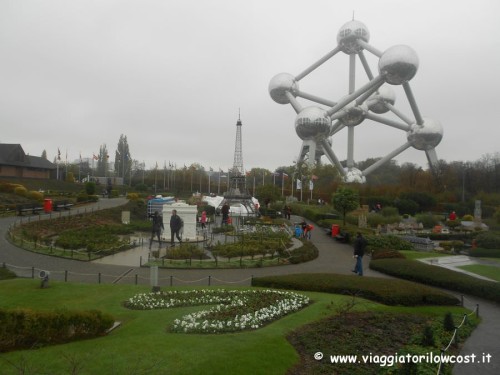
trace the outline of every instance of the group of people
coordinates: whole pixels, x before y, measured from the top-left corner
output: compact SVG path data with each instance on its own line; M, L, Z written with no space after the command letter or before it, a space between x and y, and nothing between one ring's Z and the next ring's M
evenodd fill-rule
M161 234L164 229L163 217L156 210L152 216L152 232L149 247L150 251L155 236L157 237L159 244L159 248L161 248ZM177 214L177 210L173 209L170 220L171 240L171 245L174 246L174 238L176 238L182 244L182 239L180 235L180 230L182 229L183 225L182 219Z
M365 253L367 242L360 232L358 232L354 244L353 258L355 258L355 265L352 271L358 275L363 277L363 271L362 260ZM159 248L161 248L161 234L164 229L163 218L156 210L152 216L152 232L149 247L150 251L155 236L157 237L159 244ZM177 215L177 210L174 209L170 218L171 246L174 246L174 241L175 237L182 244L182 239L180 235L180 230L182 229L183 225L182 219ZM311 239L311 232L315 227L313 225L304 221L300 223L300 226L296 224L296 235L307 239ZM207 220L207 216L205 211L203 211L200 218L200 222L202 229L205 229ZM225 210L223 206L222 215L222 221L227 224L229 213L229 209Z

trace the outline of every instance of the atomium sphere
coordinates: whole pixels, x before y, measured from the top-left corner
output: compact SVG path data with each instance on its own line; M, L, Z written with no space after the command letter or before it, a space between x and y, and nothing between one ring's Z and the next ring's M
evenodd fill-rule
M343 25L340 29L337 35L337 42L343 52L347 54L354 54L359 53L363 48L356 41L360 39L366 42L368 42L370 38L370 34L368 29L363 23L358 21L352 20Z
M344 125L349 126L354 126L358 125L364 121L368 107L364 103L357 106L355 102L351 102L344 107L341 111L342 115L339 119Z
M443 135L443 129L441 123L438 121L433 119L425 118L423 125L413 124L411 128L407 133L407 139L415 149L419 150L424 151L430 150L434 148L439 144L442 139Z
M330 133L331 127L331 120L324 109L315 106L311 106L302 109L297 115L295 121L295 129L298 136L303 140L311 139L319 137L326 137Z
M385 104L387 103L393 105L395 104L396 97L393 89L390 86L384 85L377 90L379 91L375 93L366 101L369 110L375 113L380 114L386 113L389 109Z
M382 75L387 83L394 85L400 85L412 79L415 75L418 69L419 61L417 54L411 47L404 45L396 45L386 50L381 57L378 65L380 74Z
M274 101L280 104L288 104L289 100L287 97L286 92L290 92L295 97L299 89L298 83L293 75L286 73L281 73L274 76L270 81L268 90L271 97Z
M365 177L359 169L352 167L350 168L345 168L346 174L343 179L346 183L363 183L367 182Z

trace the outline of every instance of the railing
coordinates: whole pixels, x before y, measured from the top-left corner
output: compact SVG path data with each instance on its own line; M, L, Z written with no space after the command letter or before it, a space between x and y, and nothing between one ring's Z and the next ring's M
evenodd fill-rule
M452 344L456 344L457 342L457 334L460 328L464 325L467 320L468 317L474 314L478 317L479 317L479 304L476 304L475 309L468 314L464 314L464 315L461 322L459 326L455 327L451 338L447 346L441 349L441 356L443 356L447 350L451 347ZM437 370L436 375L437 375L441 374L441 370L443 362L444 361L439 361L438 369ZM463 308L464 304L464 297L462 294L461 299L461 305Z
M151 279L151 275L145 276L137 274L132 274L133 268L131 268L120 275L114 275L103 273L80 273L66 270L62 271L53 270L49 271L50 279L53 280L68 282L82 282L102 284L105 283L116 284L120 282L127 282L136 285L150 284ZM211 275L193 280L182 279L172 275L162 277L158 277L158 285L169 286L200 285L200 286L223 285L229 285L236 284L246 286L252 285L253 275L239 280L225 280ZM16 273L18 277L25 278L30 278L34 279L39 277L41 271L48 272L43 269L35 267L24 267L3 263L2 267L10 270Z

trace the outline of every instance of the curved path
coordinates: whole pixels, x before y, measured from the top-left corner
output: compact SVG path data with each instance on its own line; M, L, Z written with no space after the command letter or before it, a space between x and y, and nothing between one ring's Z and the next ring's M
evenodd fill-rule
M351 246L336 242L320 230L313 230L312 240L319 250L319 257L313 261L296 265L250 269L219 269L201 270L159 269L158 282L160 286L183 285L250 285L252 277L299 273L327 273L350 274L354 263ZM19 217L0 218L0 265L4 264L20 276L28 277L42 269L50 271L52 279L76 282L131 283L150 284L149 268L91 263L52 257L34 253L15 247L6 240L6 234L10 226L19 221ZM465 306L472 309L479 303L479 314L483 320L464 345L461 355L476 356L475 363L455 365L453 373L458 375L481 374L500 374L500 305L473 297L465 296ZM126 201L123 197L113 199L104 199L97 203L81 208L75 208L68 212L61 213L61 215L73 214L123 205ZM384 277L388 276L369 269L367 265L369 260L365 259L364 276ZM483 355L491 355L489 363L476 363L487 359ZM38 216L31 216L30 220L38 220ZM42 214L41 220L48 215ZM294 221L302 220L296 217ZM23 218L23 222L29 219Z

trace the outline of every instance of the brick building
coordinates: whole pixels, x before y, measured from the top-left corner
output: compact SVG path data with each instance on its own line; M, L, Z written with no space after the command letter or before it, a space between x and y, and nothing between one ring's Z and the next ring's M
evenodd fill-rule
M49 179L52 171L56 170L56 165L48 160L41 157L31 156L26 154L20 144L0 144L0 177L21 177L28 178Z

